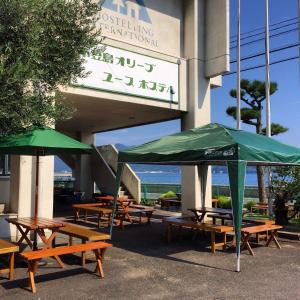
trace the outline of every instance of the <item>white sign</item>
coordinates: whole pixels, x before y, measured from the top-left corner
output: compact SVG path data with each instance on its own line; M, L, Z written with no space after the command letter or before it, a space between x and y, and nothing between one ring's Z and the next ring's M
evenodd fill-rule
M165 101L178 103L179 99L179 65L177 64L124 50L108 46L107 45L105 51L98 56L88 57L86 64L86 71L90 72L88 78L78 79L76 84L84 87L126 94Z
M172 55L178 57L180 56L181 19L182 15L182 10L181 5L175 4L179 1L171 0L158 1L148 0L105 0L99 13L99 26L101 26L101 33L105 36L124 42Z

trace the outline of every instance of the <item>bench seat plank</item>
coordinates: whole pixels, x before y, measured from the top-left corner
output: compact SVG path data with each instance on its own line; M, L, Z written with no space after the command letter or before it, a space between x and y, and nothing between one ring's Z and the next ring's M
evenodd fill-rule
M69 245L73 245L73 238L77 238L82 240L80 241L83 243L97 241L105 241L110 239L110 235L105 233L98 232L85 227L80 226L69 223L65 223L65 227L61 228L62 229L58 232L60 233L69 236ZM81 263L82 261L82 266L85 266L86 258L86 254L84 250L82 253L82 258Z
M163 222L168 223L174 225L185 227L189 227L194 228L201 229L209 231L222 232L229 232L233 231L233 227L231 226L219 225L208 223L199 223L192 220L190 219L192 218L178 218L172 217L170 218L165 218L164 217Z
M271 225L267 224L265 225L259 225L255 226L245 227L241 229L242 237L242 242L241 251L245 248L247 248L251 256L252 255L253 257L254 253L249 243L249 239L252 234L257 234L263 232L265 232L270 233L270 237L269 237L265 246L269 246L272 240L280 250L281 246L277 240L275 235L278 229L282 229L282 226L278 225Z
M95 272L98 272L100 277L103 278L104 276L102 265L104 253L107 248L112 246L111 244L104 242L94 242L86 244L81 244L70 246L65 246L61 247L44 249L35 251L30 251L21 253L20 255L28 261L28 273L31 289L33 293L36 293L36 289L34 277L38 266L37 261L43 258L79 252L93 250L95 254L97 262L97 266Z
M0 239L0 254L5 254L14 252L18 252L19 251L19 247L18 246L7 241L3 240Z
M274 220L266 219L256 219L249 217L243 217L242 220L242 222L251 223L261 225L267 224L271 225L276 223L275 222ZM206 216L213 219L213 223L215 223L215 220L218 219L222 220L222 225L225 225L223 224L225 220L232 221L232 216L219 214L209 214Z
M247 233L251 234L263 232L271 230L277 230L282 228L282 226L278 225L271 225L265 224L267 225L262 225L246 227L241 229L241 231Z
M110 247L113 245L105 242L93 242L91 243L84 244L80 244L69 246L65 246L53 248L39 250L35 251L31 251L25 252L20 253L21 256L28 260L38 260L46 257L50 257L58 255L62 255L74 253L79 252L105 248Z
M67 223L64 224L67 226L60 228L59 233L65 234L73 237L88 241L94 241L107 240L111 239L109 234L102 233L86 228L71 224Z
M9 274L9 278L10 280L14 278L14 268L15 252L19 252L19 247L16 245L4 240L0 239L0 255L4 254L8 254L9 256L9 264L8 268L0 269L0 274Z
M96 207L92 206L90 207L86 206L88 207L81 208L87 211L88 211L96 212L106 214L110 214L112 213L112 209L101 207Z

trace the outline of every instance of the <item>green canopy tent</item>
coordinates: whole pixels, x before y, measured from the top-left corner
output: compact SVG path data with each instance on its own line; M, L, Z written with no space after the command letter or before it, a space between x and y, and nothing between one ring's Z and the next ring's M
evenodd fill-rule
M240 272L240 250L242 213L244 194L246 165L300 165L300 149L282 143L270 138L244 131L231 128L218 124L208 124L208 125L168 136L139 146L128 149L119 153L116 183L114 209L115 211L116 200L120 184L124 163L160 164L173 165L191 165L198 166L199 174L202 180L202 199L204 199L206 182L207 170L207 165L227 165L228 169L232 202L233 218L237 244L236 250L237 256L237 263L236 270ZM113 221L112 219L111 228L111 235Z
M44 126L34 126L29 129L21 133L0 138L0 154L23 155L37 156L36 165L36 184L34 216L36 220L38 216L38 196L39 174L39 157L47 155L57 155L62 153L81 154L89 154L93 148L86 144L77 141L51 128Z

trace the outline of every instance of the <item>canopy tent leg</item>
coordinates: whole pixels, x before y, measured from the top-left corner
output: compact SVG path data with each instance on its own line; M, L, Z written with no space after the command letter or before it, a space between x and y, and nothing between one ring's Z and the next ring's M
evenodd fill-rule
M116 210L118 196L119 190L121 184L121 180L124 167L124 163L118 163L117 171L116 176L116 184L114 194L114 198L112 215L111 219L110 230L110 237L112 240L112 234L113 226Z
M240 252L241 234L242 214L244 198L245 179L246 169L246 165L247 165L245 161L237 160L239 161L228 161L227 163L229 176L231 197L232 206L233 214L233 221L236 239L236 250L237 260L236 271L240 273Z
M206 193L207 181L208 169L208 165L199 165L197 166L198 170L198 175L200 179L201 187L201 206L202 208L205 207L206 199Z

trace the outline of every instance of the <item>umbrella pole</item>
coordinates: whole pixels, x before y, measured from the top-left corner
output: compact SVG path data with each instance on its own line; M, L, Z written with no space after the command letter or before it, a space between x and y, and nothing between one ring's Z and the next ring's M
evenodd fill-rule
M38 211L38 195L39 177L39 155L37 155L36 162L36 180L35 197L35 202L34 219L35 223L37 223ZM37 234L36 230L34 230L33 245L33 250L37 250Z
M35 221L37 221L38 213L38 194L39 190L38 192L39 182L39 155L37 155L36 162L36 181L35 198L35 204L34 217Z

